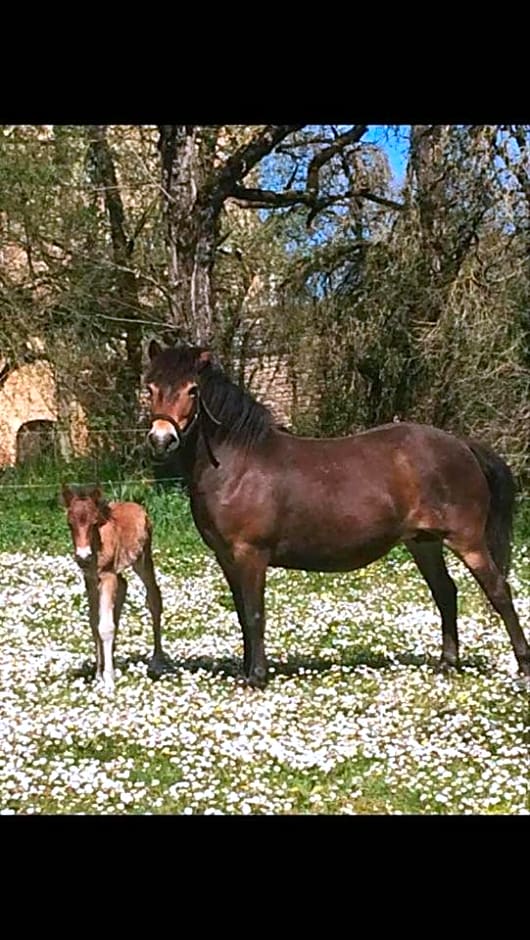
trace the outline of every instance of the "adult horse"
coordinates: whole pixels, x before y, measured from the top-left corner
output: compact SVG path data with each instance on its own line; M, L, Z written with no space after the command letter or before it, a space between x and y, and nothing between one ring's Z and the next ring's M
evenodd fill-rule
M521 674L530 678L530 648L521 629L507 582L515 488L510 469L500 457L478 442L461 440L434 427L404 422L385 425L345 438L315 439L286 434L276 426L269 410L231 381L202 348L190 346L163 349L153 340L149 348L151 364L145 381L151 397L151 427L147 437L155 458L162 459L179 447L189 486L192 515L203 539L214 552L231 588L243 635L245 672L249 685L264 687L268 675L264 644L264 591L267 566L319 571L345 571L363 567L383 556L400 541L408 547L442 615L441 667L458 666L456 587L444 564L443 545L447 545L467 566L506 625Z

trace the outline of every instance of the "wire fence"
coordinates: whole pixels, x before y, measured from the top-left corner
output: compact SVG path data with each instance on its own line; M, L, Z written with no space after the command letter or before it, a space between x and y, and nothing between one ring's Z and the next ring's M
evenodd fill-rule
M120 478L105 480L99 478L91 480L67 480L62 478L46 483L2 483L0 480L0 491L9 489L20 490L39 490L52 489L56 484L60 487L63 483L74 486L88 486L97 484L102 486L109 485L122 486L144 484L173 483L179 478L175 476L167 477L140 477L125 479Z
M62 439L71 437L71 429L54 425L45 429L35 427L25 431L28 437L48 442L48 446L34 448L35 452L24 459L17 458L15 463L0 464L0 493L60 490L62 485L83 486L97 485L119 489L129 486L146 486L172 484L182 480L181 473L172 471L163 475L164 464L156 475L148 472L152 469L144 442L149 426L120 427L110 426L86 429L82 452L74 453L74 447L69 443L69 456L61 453ZM26 477L41 472L44 463L48 480L25 479ZM517 499L518 504L530 503L530 492L519 492ZM138 436L138 442L131 453L130 447L134 435ZM73 478L82 466L83 472L80 478ZM113 474L109 475L109 463L111 463ZM120 435L125 438L120 444ZM125 474L119 473L122 466ZM139 472L134 475L135 466ZM50 447L50 437L54 441ZM505 455L509 463L509 455Z
M0 465L0 495L16 492L41 492L60 489L63 484L78 486L98 485L120 489L128 486L172 484L182 478L179 473L162 465L159 472L154 472L144 443L148 426L123 427L109 426L84 430L82 446L74 443L71 429L54 425L43 428L39 426L31 427L32 422L22 428L22 438L17 434L16 459L12 455ZM44 423L35 421L35 425Z

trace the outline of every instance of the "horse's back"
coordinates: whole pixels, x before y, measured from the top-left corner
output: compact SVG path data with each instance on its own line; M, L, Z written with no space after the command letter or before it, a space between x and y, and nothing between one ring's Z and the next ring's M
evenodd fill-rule
M399 422L379 426L350 436L338 438L312 438L278 435L273 460L281 469L282 475L300 475L307 481L320 480L337 493L355 488L358 495L388 488L389 492L426 488L430 492L439 489L447 496L449 490L458 491L467 481L479 486L483 479L479 464L467 443L451 434L429 425Z

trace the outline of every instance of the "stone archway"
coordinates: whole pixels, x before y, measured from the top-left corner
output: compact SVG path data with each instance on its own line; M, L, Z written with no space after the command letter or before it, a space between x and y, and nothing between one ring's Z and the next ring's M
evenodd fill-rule
M56 422L41 420L32 420L23 423L17 431L16 442L16 465L19 466L23 464L32 463L46 457L53 457L56 452L56 442L55 438Z
M19 432L22 427L40 422L49 430L50 423L57 429L57 447L63 457L86 453L88 446L88 431L85 414L79 402L73 399L65 406L60 407L54 370L47 360L38 360L13 369L3 376L3 381L0 388L0 466L13 466L17 465ZM27 429L22 436L28 437Z

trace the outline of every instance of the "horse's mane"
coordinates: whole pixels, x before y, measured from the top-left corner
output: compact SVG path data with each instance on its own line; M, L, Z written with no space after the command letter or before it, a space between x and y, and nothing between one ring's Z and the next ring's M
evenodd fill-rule
M163 350L155 359L146 379L162 388L175 389L185 381L198 381L201 395L207 408L217 420L221 422L220 427L208 421L209 436L213 439L222 439L246 447L255 447L265 439L269 432L275 425L275 420L269 409L255 399L251 393L234 383L217 364L209 363L201 369L199 359L200 347L178 347Z
M214 417L222 423L216 430L216 436L246 447L254 447L264 440L275 423L270 410L254 398L251 393L237 385L217 367L209 367L200 384L201 393L208 408Z

